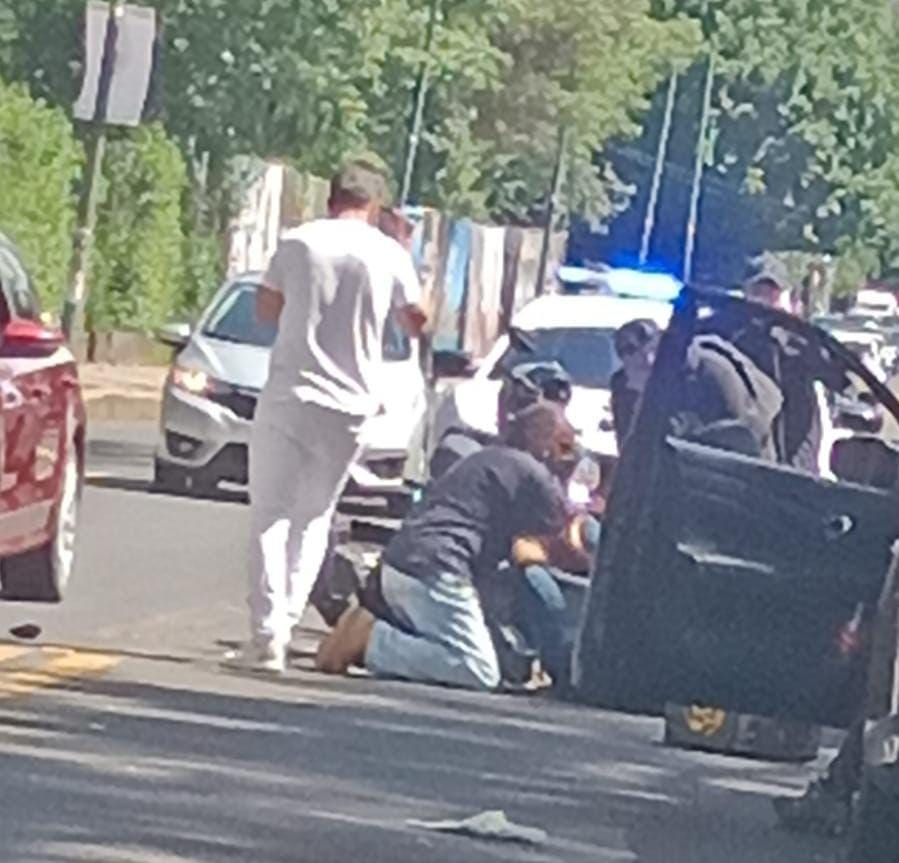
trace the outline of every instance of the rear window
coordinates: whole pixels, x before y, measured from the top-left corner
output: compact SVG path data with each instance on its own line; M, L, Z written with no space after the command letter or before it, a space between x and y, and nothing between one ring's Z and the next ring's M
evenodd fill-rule
M593 328L560 328L528 331L527 336L534 346L534 352L520 350L511 345L490 375L494 378L499 378L520 363L540 361L556 361L564 368L571 378L574 385L587 388L602 389L609 388L612 376L620 365L614 346L614 330Z

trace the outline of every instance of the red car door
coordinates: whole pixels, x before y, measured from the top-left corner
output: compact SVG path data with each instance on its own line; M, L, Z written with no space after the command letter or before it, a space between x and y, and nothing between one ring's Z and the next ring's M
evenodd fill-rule
M24 270L12 251L0 245L0 286L2 290L0 314L3 330L0 340L0 400L3 428L3 463L0 475L0 556L4 557L39 546L49 538L54 504L58 496L62 461L67 444L68 404L66 380L75 376L73 358L67 348L49 345L43 350L30 336L41 328L38 305Z

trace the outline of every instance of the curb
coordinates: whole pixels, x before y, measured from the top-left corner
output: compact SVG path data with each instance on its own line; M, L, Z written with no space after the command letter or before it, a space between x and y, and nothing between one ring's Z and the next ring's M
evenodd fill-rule
M157 397L138 397L122 395L105 395L93 398L89 396L85 398L85 408L89 422L105 422L116 421L123 422L150 422L159 423L161 414L161 399Z

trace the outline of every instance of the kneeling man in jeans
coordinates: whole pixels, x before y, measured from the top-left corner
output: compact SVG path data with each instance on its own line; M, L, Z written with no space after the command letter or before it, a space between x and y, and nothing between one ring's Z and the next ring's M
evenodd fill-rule
M487 447L462 460L430 488L424 500L414 509L383 555L381 590L394 621L380 620L362 607L347 612L319 649L317 668L328 673L344 673L351 664L363 664L376 675L483 690L495 689L500 683L499 663L477 590L480 579L495 573L500 562L513 556L513 545L525 536L534 559L546 555L566 529L567 509L563 487L576 463L575 433L558 405L543 402L529 407L515 418L503 444Z

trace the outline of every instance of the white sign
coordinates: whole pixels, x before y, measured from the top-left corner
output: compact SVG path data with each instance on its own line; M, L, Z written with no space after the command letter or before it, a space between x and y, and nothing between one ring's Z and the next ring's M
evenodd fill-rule
M157 34L157 22L155 9L131 5L114 6L114 20L116 33L106 113L104 122L114 125L137 126L142 119L154 71L154 47ZM85 52L85 72L82 91L73 111L78 120L91 121L95 119L105 52L107 45L107 31L110 24L110 4L101 0L88 0L86 16Z

